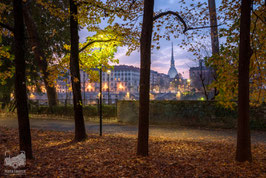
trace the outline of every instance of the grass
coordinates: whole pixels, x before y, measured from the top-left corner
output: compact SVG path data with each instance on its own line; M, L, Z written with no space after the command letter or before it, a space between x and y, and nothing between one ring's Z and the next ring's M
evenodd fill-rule
M52 120L74 120L74 116L59 115L45 114L29 114L30 119L35 119ZM4 112L0 113L0 119L17 119L17 114L14 112ZM117 123L117 118L115 117L103 117L103 122L106 123ZM90 117L86 116L84 116L84 120L86 121L93 122L99 122L99 116Z

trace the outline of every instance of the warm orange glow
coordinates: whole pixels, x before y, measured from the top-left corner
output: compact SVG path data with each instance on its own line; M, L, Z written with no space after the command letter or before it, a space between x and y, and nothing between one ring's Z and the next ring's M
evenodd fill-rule
M36 91L36 87L34 86L29 86L27 87L30 92L35 92Z
M36 98L34 94L33 96L32 92L29 97L31 99L35 99Z
M93 86L90 84L87 85L87 90L90 91L94 90L93 89Z
M60 92L60 85L56 84L55 88L56 86L56 91L59 92Z
M118 89L123 90L124 88L124 87L121 82L120 84L119 82Z
M41 86L40 88L43 93L46 93L46 90L44 86Z
M155 98L153 94L151 92L149 95L150 100L154 100Z
M180 98L181 96L181 94L179 90L176 95L177 98Z
M130 99L130 93L128 91L126 94L126 99Z
M108 86L106 82L103 87L104 90L107 90L108 88Z

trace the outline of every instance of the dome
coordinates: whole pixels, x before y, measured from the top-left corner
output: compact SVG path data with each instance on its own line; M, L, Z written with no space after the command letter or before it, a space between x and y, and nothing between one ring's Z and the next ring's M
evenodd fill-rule
M168 72L169 77L172 78L176 78L174 77L178 74L176 68L173 66L171 66Z

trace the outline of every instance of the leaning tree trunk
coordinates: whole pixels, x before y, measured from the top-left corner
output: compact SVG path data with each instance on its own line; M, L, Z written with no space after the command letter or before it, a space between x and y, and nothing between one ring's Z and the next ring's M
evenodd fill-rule
M248 161L252 161L251 148L250 128L249 125L249 71L250 59L251 55L250 40L250 17L252 1L250 0L242 0L241 7L240 30L240 38L239 61L239 74L238 79L239 77L238 92L238 126L237 141L236 160L241 162Z
M52 108L52 107L57 105L57 96L56 89L54 83L51 84L48 82L50 73L47 71L48 67L48 64L46 58L44 54L43 48L41 44L36 25L29 12L27 7L26 5L23 9L23 13L25 20L25 22L30 39L33 52L34 52L34 57L39 66L40 70L41 70L43 75L42 78L44 82L47 94L49 107Z
M81 141L87 138L86 137L85 125L83 115L82 101L81 92L80 76L79 61L79 44L78 27L77 10L77 6L73 0L70 0L70 23L71 43L71 47L70 66L71 78L73 93L74 114L75 116L75 141Z
M140 89L139 112L139 123L138 136L137 155L146 156L148 156L148 149L149 127L149 98L150 80L150 76L151 54L151 43L153 24L153 16L154 0L145 0L144 3L144 11L142 29L140 43L141 62L140 81Z
M15 48L15 95L17 103L17 112L19 131L19 136L20 150L25 152L28 159L32 159L32 149L31 138L29 118L28 112L27 97L26 87L25 68L25 51L24 53L25 48L24 29L24 25L22 7L22 0L14 0L13 2L14 20L14 26Z

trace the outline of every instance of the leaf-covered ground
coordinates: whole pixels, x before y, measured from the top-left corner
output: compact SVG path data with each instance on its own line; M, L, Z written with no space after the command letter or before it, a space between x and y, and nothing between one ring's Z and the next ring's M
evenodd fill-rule
M73 177L77 176L98 177L210 177L266 177L266 144L258 144L252 145L253 163L238 163L234 161L235 147L235 143L225 140L215 141L176 140L151 137L150 142L150 155L147 157L140 157L136 156L136 145L137 141L136 137L124 135L105 135L101 137L97 135L90 135L86 141L79 143L73 143L72 140L74 136L72 132L62 132L52 131L32 130L32 138L34 155L35 159L31 160L27 160L26 175L32 177L37 176L58 177ZM6 168L3 164L4 157L4 153L7 149L14 153L18 153L18 136L17 129L9 129L0 127L0 176Z

